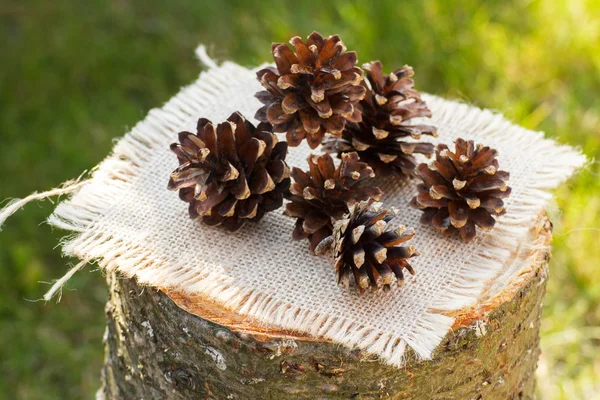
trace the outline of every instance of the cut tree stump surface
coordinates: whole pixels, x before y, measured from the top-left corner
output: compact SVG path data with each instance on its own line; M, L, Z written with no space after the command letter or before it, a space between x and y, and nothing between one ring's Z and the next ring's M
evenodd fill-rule
M501 290L491 284L476 306L451 313L456 322L430 361L418 361L409 350L405 367L401 369L383 364L377 357L356 349L349 349L325 339L261 324L199 297L189 297L182 293L139 286L134 279L125 278L114 272L108 273L109 299L106 308L108 323L105 339L106 356L102 375L103 383L97 397L108 399L384 399L532 399L535 391L534 375L539 354L539 327L550 251L551 225L544 214L532 230L526 248L508 262L520 262L522 267Z

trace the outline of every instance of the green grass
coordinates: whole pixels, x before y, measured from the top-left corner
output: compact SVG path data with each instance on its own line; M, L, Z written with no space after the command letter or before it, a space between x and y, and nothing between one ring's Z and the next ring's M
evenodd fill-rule
M406 63L415 67L418 89L440 95L460 99L503 112L510 119L531 129L542 130L561 142L579 146L592 159L600 154L600 3L594 0L413 2L360 0L328 2L232 1L119 1L29 0L24 2L0 1L0 200L55 186L94 166L109 152L114 138L122 135L152 107L159 106L198 75L200 68L192 53L198 43L210 44L210 54L217 59L230 59L247 66L269 60L270 43L317 30L324 34L339 33L349 48L357 50L362 61L380 58L388 70ZM0 237L0 398L39 399L90 398L98 385L102 359L103 307L106 296L101 272L80 272L69 284L60 304L27 301L40 298L49 285L40 283L61 276L70 260L61 258L56 246L64 232L52 232L42 221L53 210L49 201L28 207L8 221ZM542 329L542 355L538 375L540 397L544 399L590 399L600 394L600 308L600 168L594 163L558 190L551 214L555 223L554 255Z

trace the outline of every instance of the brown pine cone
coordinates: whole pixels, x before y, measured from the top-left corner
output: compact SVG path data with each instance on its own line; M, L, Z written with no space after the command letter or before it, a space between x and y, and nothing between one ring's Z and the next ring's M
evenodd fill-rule
M372 290L387 289L396 281L399 286L404 283L403 269L414 275L414 271L409 262L409 258L419 255L414 246L399 246L414 237L414 232L407 232L405 227L401 226L393 230L389 230L389 223L394 217L396 213L381 209L381 203L375 203L370 200L357 203L350 207L349 214L335 223L332 237L324 242L333 241L335 261L335 268L338 275L338 282L348 287L351 281L355 282L357 289L362 293L370 287Z
M361 159L373 167L378 177L394 174L402 178L411 176L417 164L413 153L423 154L429 157L435 151L432 143L405 141L407 137L418 140L423 134L437 136L436 128L428 125L411 124L411 119L419 117L430 117L431 113L417 91L413 90L414 84L411 78L414 74L412 67L405 66L388 75L383 75L381 62L376 61L363 65L366 78L362 81L367 91L364 99L359 103L358 108L362 114L362 121L357 123L348 123L341 138L333 138L325 141L325 151L335 153L357 151Z
M222 225L231 231L236 231L247 221L255 222L261 219L265 213L280 208L283 202L283 197L290 185L289 169L285 161L287 150L287 143L278 141L269 124L261 123L256 128L240 114L235 112L226 121L217 125L216 129L210 121L204 118L198 119L197 134L184 131L179 133L179 143L173 143L170 148L177 156L180 165L171 175L168 186L169 190L179 190L180 198L189 204L189 213L192 218L202 216L202 220L209 225Z
M348 210L348 206L356 202L370 198L379 199L382 194L381 189L367 185L374 174L368 165L360 161L356 153L342 154L342 160L340 165L336 170L333 160L330 155L326 154L319 156L310 155L308 159L309 171L305 172L298 168L293 168L291 174L294 182L290 187L288 199L292 200L286 205L285 215L297 218L293 236L294 241L309 238L311 251L315 249L323 239L331 235L333 226L332 219L340 219Z
M455 141L455 152L450 152L446 145L438 144L436 151L436 159L433 164L433 170L425 164L420 164L417 169L424 183L418 186L419 194L411 200L411 206L423 210L421 223L430 224L447 235L451 235L459 231L464 242L469 242L476 236L476 225L486 231L492 230L496 222L494 217L505 214L503 198L509 197L512 189L506 185L510 176L508 172L498 170L497 151L481 144L475 145L473 141L466 141L460 138Z
M326 132L340 137L347 120L360 122L360 113L353 107L365 96L365 88L361 85L362 77L362 70L355 66L357 59L356 52L346 52L346 48L339 37L335 35L325 39L318 32L312 32L305 44L300 37L294 37L289 41L295 49L295 53L285 44L276 43L272 44L272 52L277 68L268 67L257 72L257 78L266 90L258 92L256 96L264 105L255 115L256 119L273 124L275 132L285 132L289 146L298 146L305 138L312 149L320 145Z

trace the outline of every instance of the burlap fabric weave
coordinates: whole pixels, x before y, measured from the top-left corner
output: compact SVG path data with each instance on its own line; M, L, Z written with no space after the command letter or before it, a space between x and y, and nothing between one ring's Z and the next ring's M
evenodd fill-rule
M385 193L384 204L402 209L398 222L415 228L418 233L413 242L422 255L414 260L416 276L408 278L405 286L377 295L361 295L337 284L331 260L310 255L307 242L292 242L294 220L283 215L282 210L270 213L258 224L247 224L234 235L218 227L210 227L189 218L186 204L167 188L168 175L177 165L176 157L168 150L180 130L194 130L197 119L202 116L219 123L237 110L251 120L260 103L252 96L260 88L253 71L228 62L219 67L208 61L212 67L160 109L155 109L116 144L113 154L99 165L90 181L71 198L58 206L49 222L74 233L64 245L64 252L86 261L97 261L102 268L116 269L146 285L170 288L206 297L260 323L325 337L347 346L356 346L378 355L388 363L401 366L408 347L419 357L428 358L452 325L454 319L443 314L475 303L485 286L499 276L506 280L517 248L551 196L548 191L563 181L586 161L579 152L543 138L543 134L515 126L493 112L428 95L423 96L433 113L432 121L439 129L439 142L451 143L458 136L491 146L499 151L501 168L510 171L513 193L506 206L508 211L490 234L481 234L466 246L456 238L445 238L431 228L418 225L420 212L406 206L415 192L415 182L402 183L391 179L378 182ZM289 165L305 168L310 149L306 146L289 149Z

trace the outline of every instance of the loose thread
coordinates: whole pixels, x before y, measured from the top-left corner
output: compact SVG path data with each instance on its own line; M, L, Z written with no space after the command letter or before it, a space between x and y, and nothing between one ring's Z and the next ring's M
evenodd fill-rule
M207 50L206 46L202 44L198 46L195 52L200 62L210 68L218 68L218 66L214 60L207 54Z
M8 202L4 208L0 210L0 232L3 225L6 220L24 206L33 201L44 200L44 199L65 194L71 193L79 189L89 182L87 181L79 182L79 177L77 180L65 182L61 188L56 188L45 192L39 193L35 192L28 196L22 199L14 199Z
M89 261L85 260L79 263L70 269L64 276L57 280L48 292L43 296L43 301L47 301L51 300L58 291L62 289L62 288L74 274L83 268Z

